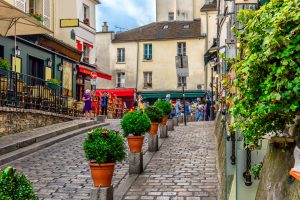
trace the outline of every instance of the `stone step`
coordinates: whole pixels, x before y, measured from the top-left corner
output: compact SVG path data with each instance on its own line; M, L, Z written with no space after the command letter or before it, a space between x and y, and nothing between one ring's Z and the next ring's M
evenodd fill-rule
M0 138L0 156L27 146L31 145L35 143L40 142L71 131L93 125L97 123L97 121L91 120L73 120L75 121L71 121L57 124L49 125L51 126L42 127L23 132L24 133L19 133L12 135L4 136Z
M61 134L54 137L49 138L45 140L39 141L33 144L27 146L5 154L0 156L0 166L8 163L32 153L36 152L37 151L50 146L54 144L70 138L75 136L81 134L85 133L95 128L101 127L109 125L109 123L97 123L95 120L95 123L91 125Z

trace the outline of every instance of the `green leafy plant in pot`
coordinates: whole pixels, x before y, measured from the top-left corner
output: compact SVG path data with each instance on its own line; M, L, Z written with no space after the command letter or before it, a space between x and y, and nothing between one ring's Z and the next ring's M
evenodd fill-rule
M261 163L253 165L251 169L251 173L254 177L254 179L259 179L260 178L260 174L263 164L264 163Z
M163 111L159 108L155 106L148 106L145 110L145 112L149 118L150 118L151 122L150 134L155 135L157 134L158 128L159 123L161 123L164 116L164 115Z
M32 186L30 182L26 177L26 176L21 173L17 172L15 168L9 167L8 167L3 170L0 170L0 199L3 200L19 200L23 199L30 200L37 200L38 198L33 191L33 190Z
M154 103L154 107L155 106L159 108L163 111L164 116L162 121L162 125L166 125L167 124L168 116L171 113L172 109L172 105L169 101L163 100L158 100Z
M135 111L131 112L128 112L123 118L121 122L121 126L123 130L124 134L124 136L128 138L128 144L131 152L135 153L137 152L141 152L144 138L144 134L149 131L151 126L151 122L148 116L145 114L139 111Z
M115 162L124 160L126 155L124 138L115 131L104 128L98 128L89 132L83 143L83 148L86 158L90 161L89 166L90 164L91 173L94 183L94 187L110 187L114 170Z

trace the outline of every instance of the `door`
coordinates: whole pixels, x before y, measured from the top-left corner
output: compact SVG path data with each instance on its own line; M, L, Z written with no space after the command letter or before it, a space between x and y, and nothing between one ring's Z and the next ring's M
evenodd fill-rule
M30 56L29 57L29 68L28 75L30 75L36 78L38 78L44 80L44 61L40 59Z

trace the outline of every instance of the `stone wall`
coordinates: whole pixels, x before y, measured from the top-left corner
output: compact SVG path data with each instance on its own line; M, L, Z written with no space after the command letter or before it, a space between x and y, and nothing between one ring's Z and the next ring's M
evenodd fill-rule
M73 118L67 116L50 113L41 111L33 110L7 110L1 109L0 112L0 137L5 135L12 134L28 130L35 128L41 127L58 123L72 120Z
M217 162L218 175L219 183L219 192L218 197L219 195L219 200L225 200L226 198L226 156L226 141L224 136L225 134L225 128L223 127L223 123L221 123L222 115L220 114L218 114L216 118L215 130L215 134L217 141L217 149L218 153Z

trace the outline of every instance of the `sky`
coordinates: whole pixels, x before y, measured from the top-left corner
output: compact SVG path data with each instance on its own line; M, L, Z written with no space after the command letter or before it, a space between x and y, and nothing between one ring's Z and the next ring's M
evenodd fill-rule
M147 24L155 21L155 0L101 0L101 4L97 6L96 13L97 23L96 27L97 31L101 31L103 22L107 22L109 27L109 31L114 31L116 32L121 30L115 27L122 27L121 31L123 31Z

